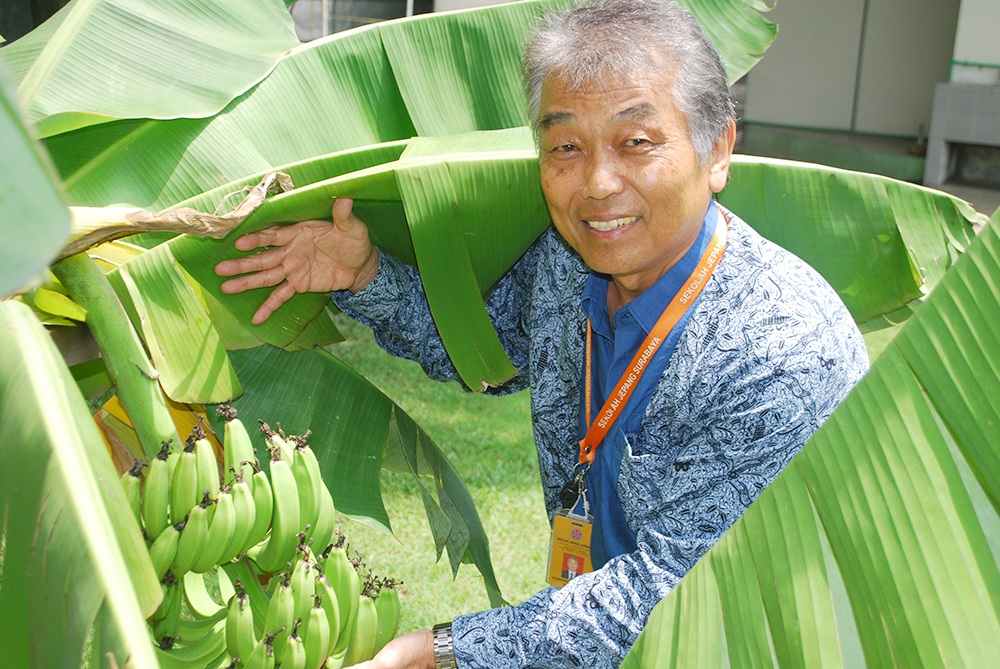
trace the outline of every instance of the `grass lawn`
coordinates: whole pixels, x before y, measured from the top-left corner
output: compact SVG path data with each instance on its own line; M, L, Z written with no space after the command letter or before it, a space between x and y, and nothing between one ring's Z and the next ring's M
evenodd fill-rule
M527 391L500 398L465 392L457 382L441 383L429 380L416 363L393 358L377 347L369 330L341 315L336 322L349 341L330 347L331 352L353 367L401 406L422 427L449 458L469 488L490 541L491 555L499 584L506 600L515 604L525 600L546 586L544 575L549 538L530 423L529 395ZM439 562L415 483L411 477L382 472L383 496L395 537L346 519L342 531L376 574L403 579L401 633L429 627L462 614L490 607L481 576L473 565L462 565L454 581L446 552Z

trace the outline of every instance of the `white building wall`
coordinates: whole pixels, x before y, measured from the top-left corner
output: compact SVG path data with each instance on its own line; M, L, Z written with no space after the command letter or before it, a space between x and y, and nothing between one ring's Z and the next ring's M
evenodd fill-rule
M920 134L925 137L930 125L936 83L947 81L951 56L954 45L959 6L959 0L870 0L863 51L854 130L863 133L914 136ZM991 0L999 6L1000 0Z
M950 80L957 83L970 83L990 85L1000 85L1000 0L962 0L959 14L953 59L957 62L953 67Z
M762 59L749 73L747 79L744 119L748 121L783 125L842 130L850 128L864 4L864 0L789 0L777 2L766 18L779 24L777 37Z
M748 74L744 117L747 121L812 128L917 137L922 126L925 134L930 122L935 84L946 79L954 45L959 0L780 0L768 17L779 24L778 37L759 64Z
M435 0L434 6L435 12L439 12L463 9L469 9L477 7L489 6L503 4L512 0Z

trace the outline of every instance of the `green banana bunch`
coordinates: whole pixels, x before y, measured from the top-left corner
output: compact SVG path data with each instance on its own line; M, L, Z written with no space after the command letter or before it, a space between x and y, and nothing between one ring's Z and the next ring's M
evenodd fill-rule
M270 534L262 544L255 546L248 551L248 555L265 572L277 572L293 559L298 542L299 522L299 501L297 485L289 463L282 459L280 447L271 446L272 459L270 463L271 485L273 500L273 513ZM280 650L276 661L280 664Z
M375 655L391 640L395 637L398 631L401 617L401 609L397 587L397 583L391 579L383 579L380 584L375 604L377 615L377 623L374 650Z
M235 658L248 658L258 642L254 627L254 620L250 605L250 599L241 581L237 578L234 582L237 592L230 600L228 606L226 626L226 643L229 654Z
M232 669L333 669L369 659L395 635L399 624L399 598L392 580L360 579L360 558L350 559L343 535L339 532L332 495L322 479L317 457L306 442L309 435L291 438L262 424L271 457L269 477L262 471L247 434L233 411L227 417L223 457L231 479L223 483L213 448L200 427L194 429L183 450L172 449L166 441L139 486L142 463L138 462L121 479L132 509L145 530L150 559L164 593L163 603L148 619L163 668ZM219 565L225 569L224 607L209 596L203 575ZM275 574L267 592L257 575ZM180 614L185 606L195 618Z
M178 577L190 571L205 546L209 528L208 508L213 502L207 492L201 503L195 505L186 518L186 523L179 539L177 551L170 570Z
M139 527L142 527L141 508L141 490L142 484L141 473L143 468L147 466L147 463L139 459L135 459L132 467L121 476L121 483L127 500Z
M180 648L173 648L172 644L165 647L163 644L156 648L157 659L161 669L204 669L209 666L214 667L222 665L223 656L227 655L225 641L225 619L221 619L212 626L210 630L194 643Z
M248 433L244 425L237 417L236 409L230 406L219 406L216 411L225 421L225 427L223 443L223 462L224 472L233 474L234 480L240 478L249 479L253 472L250 464L256 460L256 455Z
M152 461L146 474L146 480L142 503L142 519L147 538L156 539L170 523L168 511L171 495L170 466L168 460L171 450L169 441L164 441L161 450Z
M191 571L199 574L209 571L222 561L223 554L227 551L235 534L237 519L233 497L230 491L230 486L226 485L218 494L215 505L216 511L209 528L204 547L193 564Z

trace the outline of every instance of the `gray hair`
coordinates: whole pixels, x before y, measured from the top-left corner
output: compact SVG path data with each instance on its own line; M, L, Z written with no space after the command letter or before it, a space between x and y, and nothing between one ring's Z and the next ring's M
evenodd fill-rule
M716 142L736 115L726 76L718 51L689 12L676 4L665 0L590 0L561 13L546 13L540 26L533 31L525 48L522 67L529 117L536 139L540 138L540 114L542 86L550 74L564 78L570 88L602 82L625 80L639 71L658 71L663 61L673 66L673 96L676 107L687 119L693 146L701 164L707 163Z

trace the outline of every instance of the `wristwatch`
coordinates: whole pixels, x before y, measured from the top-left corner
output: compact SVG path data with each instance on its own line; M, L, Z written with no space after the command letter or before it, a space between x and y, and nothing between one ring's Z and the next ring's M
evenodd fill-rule
M435 665L435 669L458 669L454 652L451 623L449 622L435 625L432 629L433 637L433 645Z

